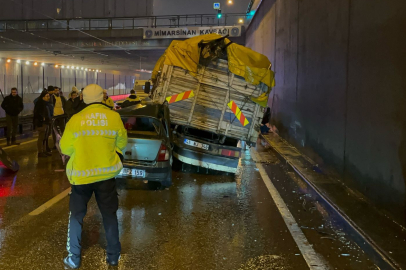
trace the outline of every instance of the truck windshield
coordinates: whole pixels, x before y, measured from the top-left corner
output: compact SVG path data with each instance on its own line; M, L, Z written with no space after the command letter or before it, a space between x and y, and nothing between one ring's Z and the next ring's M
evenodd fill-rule
M161 127L159 120L155 119L156 118L146 117L131 116L127 117L123 117L121 118L129 136L134 135L151 135L155 136L160 134L161 130L160 131Z

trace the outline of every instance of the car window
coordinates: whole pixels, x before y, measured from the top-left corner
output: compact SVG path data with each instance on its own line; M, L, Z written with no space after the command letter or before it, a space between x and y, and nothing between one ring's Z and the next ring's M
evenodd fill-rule
M154 118L148 117L139 117L132 116L128 117L123 117L121 118L126 129L128 133L128 135L135 135L139 134L150 135L159 135L161 132L161 128L160 121Z

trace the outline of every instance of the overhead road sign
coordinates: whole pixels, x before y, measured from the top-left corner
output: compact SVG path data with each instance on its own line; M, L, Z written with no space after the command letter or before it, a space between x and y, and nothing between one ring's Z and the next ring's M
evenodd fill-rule
M240 24L239 26L226 26L204 27L191 27L169 28L150 28L144 29L144 33L143 38L146 39L170 39L185 38L189 38L201 35L211 34L216 33L214 34L219 34L223 36L229 35L231 37L237 37L241 36L242 29Z

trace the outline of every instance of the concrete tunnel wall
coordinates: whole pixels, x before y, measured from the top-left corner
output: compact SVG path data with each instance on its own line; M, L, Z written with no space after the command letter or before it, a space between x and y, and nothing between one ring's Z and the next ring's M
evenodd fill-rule
M391 213L395 220L404 225L406 224L406 89L405 81L406 67L406 40L403 36L406 19L406 1L402 0L387 1L383 0L332 0L328 1L310 0L263 0L246 34L246 46L267 55L272 62L275 73L276 86L271 92L268 105L272 108L272 120L278 128L281 135L322 165L326 170L332 166L339 175L349 186L357 188L379 207Z

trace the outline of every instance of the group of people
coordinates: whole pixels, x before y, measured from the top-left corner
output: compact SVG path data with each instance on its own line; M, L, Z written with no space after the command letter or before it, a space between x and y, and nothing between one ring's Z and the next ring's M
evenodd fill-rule
M61 88L54 86L49 86L42 91L39 97L34 100L34 128L39 132L38 143L38 156L43 157L52 156L52 149L56 149L56 146L50 147L48 141L50 135L52 134L53 142L56 143L56 137L51 120L56 117L54 124L61 129L62 133L67 120L68 120L75 114L79 112L87 106L83 99L83 87L80 92L74 85L68 99L64 97ZM24 107L23 100L18 94L17 87L12 87L10 95L5 97L1 105L6 114L7 130L7 146L14 145L20 145L15 138L18 132L19 114L23 111ZM122 104L122 108L138 104L142 101L137 96L134 90L131 90L130 95ZM107 91L103 89L103 99L101 102L111 109L115 109L115 103L108 95ZM64 115L64 117L58 118L59 115Z
M43 90L40 96L34 102L35 106L34 109L34 126L38 132L38 139L37 143L38 151L38 157L46 157L52 155L52 150L56 148L56 132L52 129L56 128L59 129L61 134L63 133L66 123L72 116L81 111L87 106L83 99L83 94L84 88L80 91L74 86L69 95L69 99L66 100L60 87L48 86L48 88ZM114 101L107 95L107 91L104 89L102 103L112 109L114 108ZM54 145L51 149L48 144L48 139L51 133L52 135ZM54 118L53 123L51 120ZM63 117L57 117L63 115Z

